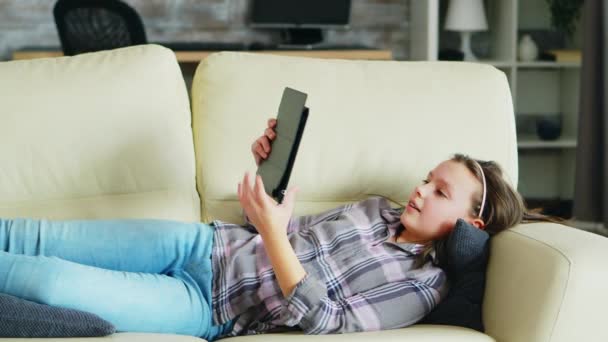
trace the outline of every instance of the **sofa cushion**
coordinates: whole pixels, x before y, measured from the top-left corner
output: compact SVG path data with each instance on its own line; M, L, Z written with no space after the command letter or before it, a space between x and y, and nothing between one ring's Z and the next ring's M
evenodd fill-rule
M197 185L202 202L202 220L206 222L215 219L237 223L243 220L235 188L245 171L257 168L250 149L251 143L263 133L268 118L276 115L283 90L287 86L306 92L310 112L289 183L300 188L294 214L298 216L316 213L367 198L369 193L385 195L405 204L411 191L434 166L458 152L466 153L480 159L498 161L515 187L517 183L517 150L512 100L505 73L491 66L478 63L448 62L375 61L320 59L234 52L219 52L206 57L197 68L192 87L193 130L197 167ZM448 139L458 132L468 132L457 139ZM484 127L470 134L472 127ZM433 129L422 129L433 123Z
M50 306L41 304L11 296L6 294L0 294L0 337L88 337L105 336L115 332L115 326L94 314L76 310Z
M0 101L2 108L0 119L0 153L3 165L0 180L0 217L42 217L52 219L91 218L137 218L144 217L195 221L200 220L200 200L195 187L195 164L188 94L182 73L173 51L156 45L141 45L68 57L0 62Z
M473 226L459 218L451 234L437 246L437 255L439 264L446 272L451 286L447 296L432 312L423 319L422 323L454 325L471 328L480 331L484 331L481 311L484 293L486 268L489 256L489 234L484 231Z
M495 342L495 339L485 334L473 330L460 327L449 326L425 325L420 324L398 329L342 334L318 335L314 336L305 334L301 332L287 332L231 337L228 341L233 342L281 342L285 341L296 342L324 341L339 342L360 342L377 341L386 342L390 341L417 342Z

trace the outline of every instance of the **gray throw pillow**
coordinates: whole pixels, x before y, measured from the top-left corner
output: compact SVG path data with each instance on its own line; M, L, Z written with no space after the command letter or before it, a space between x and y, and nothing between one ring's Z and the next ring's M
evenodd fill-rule
M447 238L435 246L439 265L446 272L450 287L449 294L419 323L453 325L471 328L483 332L484 328L481 311L485 287L486 269L489 256L489 245L490 237L488 233L471 225L460 218Z
M68 309L40 304L5 294L0 294L0 337L90 337L105 336L115 332L115 328L112 324L93 314L76 310Z

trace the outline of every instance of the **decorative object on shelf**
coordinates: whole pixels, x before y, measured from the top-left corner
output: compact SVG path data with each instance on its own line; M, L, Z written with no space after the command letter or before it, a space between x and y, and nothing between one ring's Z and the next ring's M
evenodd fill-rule
M547 51L548 54L553 56L556 62L569 62L580 63L582 58L581 57L581 50L577 49L558 49L552 50Z
M548 52L551 50L560 50L566 48L566 37L565 33L551 28L552 29L524 29L518 30L518 36L521 37L529 35L536 45L538 49L538 55L536 60L543 61L556 61L556 57Z
M561 115L552 114L548 114L539 117L536 122L536 128L537 134L541 140L555 140L559 138L561 134L562 124L562 120Z
M564 32L569 37L571 37L575 30L575 22L580 18L581 10L584 0L546 0L551 13L551 25L557 30Z
M488 29L487 21L484 9L483 0L451 0L447 12L447 16L445 24L445 29L448 30L460 32L461 38L461 50L464 54L464 59L467 61L475 61L477 59L471 50L470 40L472 32L483 31Z
M566 44L566 40L565 33L556 30L552 28L542 29L529 29L518 29L518 37L522 37L524 35L530 35L532 39L536 44L539 50L540 51L556 49L561 49L565 48Z
M529 34L526 34L522 36L518 45L518 55L520 60L527 62L533 61L537 59L539 51L537 45Z

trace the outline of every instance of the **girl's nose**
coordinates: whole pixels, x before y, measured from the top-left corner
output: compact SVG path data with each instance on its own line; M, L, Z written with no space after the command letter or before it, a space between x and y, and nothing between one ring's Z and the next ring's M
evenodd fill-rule
M425 185L427 184L420 184L422 185L418 185L415 190L418 197L423 198L424 198L426 193L426 189Z

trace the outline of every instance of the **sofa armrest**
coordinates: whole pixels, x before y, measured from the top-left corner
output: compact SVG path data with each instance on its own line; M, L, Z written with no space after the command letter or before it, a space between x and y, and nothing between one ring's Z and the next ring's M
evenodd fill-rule
M492 238L491 251L483 309L483 315L486 332L498 341L572 341L576 340L595 341L608 341L608 329L605 329L605 310L608 306L608 292L606 288L608 277L606 266L608 259L608 238L562 225L550 223L521 224Z

